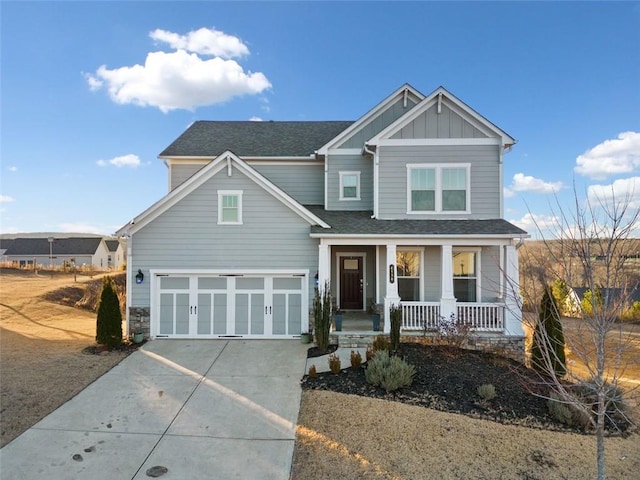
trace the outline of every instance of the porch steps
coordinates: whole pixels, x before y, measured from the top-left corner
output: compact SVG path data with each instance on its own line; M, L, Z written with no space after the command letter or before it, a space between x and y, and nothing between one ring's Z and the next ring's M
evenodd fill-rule
M373 343L374 338L383 332L378 332L370 331L372 332L356 331L352 332L346 331L337 332L333 331L330 335L332 343L337 343L340 348L365 348Z

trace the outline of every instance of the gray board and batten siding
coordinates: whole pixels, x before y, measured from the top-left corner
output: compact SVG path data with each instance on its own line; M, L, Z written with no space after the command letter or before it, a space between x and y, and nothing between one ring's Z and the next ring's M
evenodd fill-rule
M324 203L324 167L321 163L309 161L307 165L299 161L289 165L286 161L278 162L251 161L246 162L266 178L301 204L307 204L316 205ZM205 163L176 163L171 165L171 191L177 187L206 165Z
M194 191L135 233L132 240L133 256L132 273L141 269L146 276L150 269L212 270L225 269L249 270L253 269L274 270L309 270L309 299L313 294L313 277L317 271L318 257L318 240L309 237L309 223L235 168L229 178L226 167ZM218 190L242 190L242 225L218 225ZM150 299L150 282L145 280L142 284L132 284L131 307L148 307Z
M365 142L376 135L409 111L417 104L408 98L405 108L403 99L399 99L379 115L356 131L337 147L343 149L362 148Z
M437 114L437 106L435 105L419 115L408 124L389 138L396 139L442 138L488 138L486 135L446 105L441 105L441 111Z
M432 146L428 149L414 146L390 147L381 147L379 154L379 219L442 219L446 218L489 219L500 218L500 166L499 162L500 154L498 145L466 145L464 146ZM407 164L470 164L470 213L463 216L454 214L407 214Z

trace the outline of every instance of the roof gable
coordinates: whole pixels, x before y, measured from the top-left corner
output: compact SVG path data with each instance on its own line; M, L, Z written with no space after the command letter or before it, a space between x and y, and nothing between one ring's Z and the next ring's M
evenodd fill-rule
M371 146L378 145L385 140L397 140L409 138L415 139L448 138L494 138L499 139L502 145L506 147L515 144L516 140L449 92L444 87L440 87L423 99L420 104L373 137L366 144Z
M407 112L397 111L394 114L394 105L400 104L404 105L409 102L418 103L424 99L424 95L408 84L404 84L381 102L374 107L334 138L329 141L316 152L320 155L326 155L330 149L336 148L340 146L348 147L352 146L349 140L357 136L357 132L368 130L367 127L370 127L367 138L380 130L390 123L394 123L398 116L402 117ZM389 112L389 119L385 121L385 112ZM376 120L382 123L379 125L374 125ZM358 146L359 149L363 146L364 142Z
M296 213L311 225L318 225L324 228L330 228L326 223L268 180L231 151L225 151L209 164L198 171L187 180L135 218L128 224L119 229L116 234L120 236L134 233L144 227L181 200L185 198L203 184L225 168L230 169L237 168L250 179Z
M353 121L286 121L280 122L268 121L264 122L248 121L196 121L160 154L160 158L183 157L199 157L214 158L226 151L231 151L242 157L295 157L312 156L317 149L351 125Z

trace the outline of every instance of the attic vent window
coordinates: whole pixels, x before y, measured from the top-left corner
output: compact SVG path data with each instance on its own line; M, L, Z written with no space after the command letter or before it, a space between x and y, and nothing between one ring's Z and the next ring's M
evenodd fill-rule
M225 225L238 225L242 224L242 191L232 191L218 190L218 224Z

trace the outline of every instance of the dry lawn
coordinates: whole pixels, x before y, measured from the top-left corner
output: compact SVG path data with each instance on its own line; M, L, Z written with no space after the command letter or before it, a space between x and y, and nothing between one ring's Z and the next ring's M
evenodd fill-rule
M431 479L516 479L539 480L596 478L595 455L595 437L569 433L553 432L501 424L399 403L331 392L304 391L298 425L292 475L293 479L315 480L324 479L397 479L408 480ZM608 479L635 479L640 471L640 441L637 433L627 438L610 438L606 439Z
M31 271L2 270L0 280L0 447L6 444L84 388L119 362L127 353L113 352L101 355L82 354L83 347L95 344L95 314L85 311L48 302L39 297L46 292L74 284L72 274L57 273L36 275ZM78 284L90 280L85 277L78 276Z

